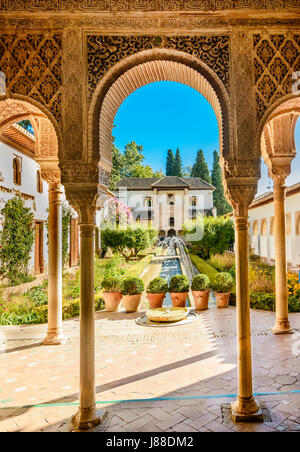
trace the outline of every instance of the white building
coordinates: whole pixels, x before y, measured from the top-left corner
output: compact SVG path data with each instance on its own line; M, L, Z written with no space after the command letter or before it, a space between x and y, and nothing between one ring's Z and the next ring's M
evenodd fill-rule
M262 195L255 199L250 207L249 212L251 247L254 253L271 261L275 260L274 220L274 210L273 193L271 192ZM292 267L300 265L300 183L291 186L286 189L286 241L287 261Z
M199 178L183 178L175 176L166 176L161 178L124 178L119 181L117 185L118 190L117 193L119 200L128 205L131 209L134 219L143 222L151 222L154 228L159 231L159 236L174 235L182 234L183 224L187 219L194 219L201 213L210 215L214 214L213 203L213 192L215 188L213 186Z
M41 174L39 165L34 161L35 138L32 134L16 123L4 131L0 140L0 211L7 201L12 198L18 193L25 200L25 206L30 208L34 214L35 222L35 240L30 262L30 270L36 274L43 273L47 267L48 261L47 225L48 215L48 184L41 179ZM70 265L78 265L78 234L77 215L74 211L74 217L71 221L70 234ZM0 214L0 227L3 220Z

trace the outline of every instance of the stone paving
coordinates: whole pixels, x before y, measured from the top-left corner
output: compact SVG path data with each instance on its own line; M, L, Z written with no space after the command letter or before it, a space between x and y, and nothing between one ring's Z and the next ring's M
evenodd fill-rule
M278 394L287 391L300 391L300 314L290 314L291 324L295 331L292 335L274 336L269 332L274 320L274 314L269 312L251 311L252 328L254 391L261 394L256 397L266 414L264 423L242 424L233 424L228 415L228 405L234 398L237 388L235 308L220 310L210 302L210 310L198 313L199 317L194 323L181 326L150 328L138 326L134 320L142 314L133 314L100 312L96 314L96 397L99 409L104 407L109 416L107 432L159 432L300 431L300 393ZM0 327L0 431L55 431L62 422L76 412L78 399L79 375L79 319L64 321L64 330L67 337L66 344L59 346L41 346L40 342L44 337L46 326ZM164 398L168 400L122 402L127 399ZM25 407L38 404L51 404L46 407Z

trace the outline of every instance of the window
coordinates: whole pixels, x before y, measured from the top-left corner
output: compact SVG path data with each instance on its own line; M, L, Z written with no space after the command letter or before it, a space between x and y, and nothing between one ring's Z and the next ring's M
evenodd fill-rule
M267 219L262 219L261 222L261 236L267 236L268 234L268 230Z
M258 234L259 228L258 224L258 220L255 220L253 223L253 236L257 236Z
M197 197L196 196L192 196L191 199L191 206L197 206Z
M174 205L174 199L175 199L173 194L168 194L168 204L170 205Z
M43 193L43 182L41 176L41 172L39 169L37 172L37 192L39 193Z
M146 207L150 207L152 206L152 202L151 197L146 197L144 202Z
M289 214L286 214L286 235L291 235L291 213L287 213Z
M174 227L175 222L174 217L170 217L169 220L169 225L170 227Z
M16 184L21 185L21 159L17 157L15 157L13 161L13 182Z
M295 231L296 235L300 235L300 211L297 211L295 214Z
M270 236L274 236L274 216L272 216L270 220Z

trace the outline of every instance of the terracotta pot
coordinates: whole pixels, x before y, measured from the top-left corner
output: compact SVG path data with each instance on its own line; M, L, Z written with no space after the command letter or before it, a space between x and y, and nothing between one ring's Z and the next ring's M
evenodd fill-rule
M170 291L170 295L172 302L173 307L185 307L186 305L186 301L188 296L188 292L178 293L171 293Z
M105 302L105 309L112 312L117 311L122 298L122 293L120 292L114 292L110 293L106 292L102 292L104 293L102 294Z
M198 310L206 310L208 309L209 297L210 291L208 290L204 290L206 291L192 291L195 303L195 309Z
M142 294L138 294L136 295L124 295L123 298L124 305L127 313L139 311L138 310L141 300Z
M162 307L165 296L165 293L161 293L155 294L151 293L147 293L147 298L149 301L150 310L151 309L161 308Z
M230 293L216 293L216 292L214 293L216 298L217 303L217 307L220 308L227 308L228 306L229 301Z

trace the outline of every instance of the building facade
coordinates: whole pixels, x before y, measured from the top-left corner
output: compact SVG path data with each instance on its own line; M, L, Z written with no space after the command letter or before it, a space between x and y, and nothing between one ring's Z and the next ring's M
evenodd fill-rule
M274 218L274 194L271 192L262 195L255 199L249 210L249 217L250 239L251 247L254 253L270 261L275 261L275 241ZM300 183L291 186L286 189L286 199L285 203L286 217L286 251L288 264L293 267L300 266Z
M199 214L214 215L213 202L213 192L215 188L213 186L199 178L183 178L175 176L166 176L161 178L122 178L117 185L118 191L117 195L120 201L121 201L130 207L134 220L144 223L151 223L154 228L158 231L160 236L182 235L183 225L188 219L195 219Z
M34 159L35 136L24 128L17 124L13 124L1 135L0 146L0 210L4 207L7 201L17 195L21 195L26 207L30 208L34 215L34 244L29 265L30 272L37 274L44 273L48 266L48 236L47 226L49 209L48 192L48 183L42 179L40 166ZM72 217L70 221L69 248L69 266L77 266L79 262L79 255L78 216L72 208ZM4 220L0 214L0 229ZM65 196L63 193L63 202L66 203Z

